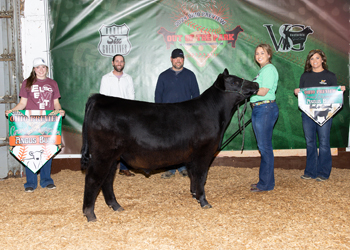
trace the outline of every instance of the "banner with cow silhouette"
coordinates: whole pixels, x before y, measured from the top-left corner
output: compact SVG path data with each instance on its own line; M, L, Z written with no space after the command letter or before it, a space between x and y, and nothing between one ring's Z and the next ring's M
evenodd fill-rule
M23 164L35 173L61 149L61 126L62 118L58 111L42 110L20 110L12 112L8 115L9 125L9 140L10 152Z
M302 88L298 94L298 104L300 109L318 124L321 126L334 116L336 112L337 112L342 108L343 102L343 93L341 90L340 86L338 87L330 87L308 88Z

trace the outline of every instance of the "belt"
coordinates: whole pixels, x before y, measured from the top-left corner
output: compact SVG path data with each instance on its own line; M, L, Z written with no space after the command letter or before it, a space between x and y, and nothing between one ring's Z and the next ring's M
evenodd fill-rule
M264 101L261 101L253 103L251 103L251 107L254 108L252 107L258 106L262 104L273 103L276 101L274 100L268 100Z

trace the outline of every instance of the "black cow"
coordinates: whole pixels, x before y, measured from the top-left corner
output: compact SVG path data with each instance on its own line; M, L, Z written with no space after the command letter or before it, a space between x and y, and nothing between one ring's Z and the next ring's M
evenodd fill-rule
M219 149L223 135L239 103L258 91L258 84L229 74L226 68L218 77L213 85L197 98L185 102L170 104L152 103L128 100L96 94L90 97L86 103L85 116L83 126L83 140L81 164L82 170L87 169L85 181L83 212L89 222L96 220L94 209L95 202L100 189L102 190L106 203L116 211L122 211L123 209L116 200L113 190L113 181L116 170L116 163L121 159L134 168L143 169L156 169L180 164L184 164L187 168L190 179L190 191L200 204L202 208L210 208L211 206L206 199L204 188L209 167L216 153Z
M332 109L328 108L325 110L315 110L314 113L314 119L317 120L317 117L323 117L325 121L327 118L328 114L331 110Z

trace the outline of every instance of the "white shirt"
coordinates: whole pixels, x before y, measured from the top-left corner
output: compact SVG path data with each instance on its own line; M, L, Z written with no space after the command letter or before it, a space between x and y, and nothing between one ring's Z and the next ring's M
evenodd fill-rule
M135 99L135 95L132 77L129 75L123 72L123 74L120 79L112 73L114 72L112 70L111 72L103 76L101 81L100 90L100 94L104 94L104 95L116 97L133 100Z

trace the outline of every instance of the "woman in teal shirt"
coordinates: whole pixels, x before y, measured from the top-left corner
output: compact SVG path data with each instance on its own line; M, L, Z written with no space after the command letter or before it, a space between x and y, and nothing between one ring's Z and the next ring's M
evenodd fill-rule
M276 99L275 94L278 82L278 73L275 67L271 62L273 52L271 47L267 44L259 44L255 50L255 61L260 67L258 75L252 80L260 84L258 93L250 98L252 109L252 123L257 143L261 156L261 160L259 174L259 183L251 185L251 191L254 192L268 191L273 190L275 185L274 172L274 157L272 143L273 128L277 120L279 114L279 110L275 100Z

